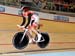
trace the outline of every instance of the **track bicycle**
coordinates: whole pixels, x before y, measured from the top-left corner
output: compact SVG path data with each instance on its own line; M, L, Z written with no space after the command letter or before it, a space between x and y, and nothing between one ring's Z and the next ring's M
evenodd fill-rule
M31 36L28 30L28 28L26 28L23 32L19 32L15 33L15 34L12 40L13 46L17 49L21 49L19 50L26 48L29 43L29 37L33 38L32 37L32 34ZM44 48L47 46L48 46L50 39L50 38L47 32L41 32L39 31L40 27L40 24L37 31L39 32L37 33L40 33L42 35L41 40L42 41L35 43L39 46L37 47ZM35 39L36 41L38 37L36 36L38 35L35 35ZM32 42L32 44L33 44L33 43Z

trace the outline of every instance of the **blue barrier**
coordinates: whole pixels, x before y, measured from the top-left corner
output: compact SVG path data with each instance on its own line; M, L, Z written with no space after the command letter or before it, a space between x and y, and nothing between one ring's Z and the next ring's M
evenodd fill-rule
M0 12L5 12L5 7L0 7Z
M69 22L69 17L65 16L58 15L54 16L54 18L55 21L60 21Z

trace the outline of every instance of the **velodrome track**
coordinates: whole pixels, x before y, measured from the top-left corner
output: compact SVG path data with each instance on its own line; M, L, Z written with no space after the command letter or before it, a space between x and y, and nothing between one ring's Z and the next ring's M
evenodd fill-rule
M22 18L18 16L11 15L5 14L0 14L0 54L13 53L15 53L23 52L30 53L31 52L36 53L34 52L39 53L39 51L43 51L42 52L46 51L50 52L51 51L55 51L59 50L57 51L61 50L59 51L64 50L62 51L68 50L72 50L70 51L75 50L75 23L70 23L58 22L47 20L40 20L40 24L44 24L43 25L40 30L41 31L50 33L49 34L50 38L50 42L48 46L49 47L47 47L44 49L39 48L36 44L32 44L28 45L28 47L22 50L18 50L13 47L12 43L12 39L15 33L19 31L21 31L17 29L16 25L21 23L22 22Z

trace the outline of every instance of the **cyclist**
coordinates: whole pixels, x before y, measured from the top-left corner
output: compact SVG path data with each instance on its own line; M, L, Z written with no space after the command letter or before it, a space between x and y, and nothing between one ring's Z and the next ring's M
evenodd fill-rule
M30 9L31 8L26 6L22 8L23 12L22 11L23 21L23 22L20 27L20 25L17 25L18 27L23 29L24 31L26 27L27 28L28 28L30 33L32 34L33 31L38 37L38 39L36 41L32 38L30 38L29 43L33 42L31 41L40 42L41 40L42 35L36 31L36 27L38 26L39 22L39 18L38 13L34 13L36 12L30 10ZM25 27L24 23L25 25L25 20L24 19L28 19L28 22Z

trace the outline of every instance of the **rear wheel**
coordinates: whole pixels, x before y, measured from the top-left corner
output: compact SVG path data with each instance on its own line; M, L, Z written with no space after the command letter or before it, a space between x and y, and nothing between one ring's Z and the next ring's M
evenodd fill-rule
M13 38L13 44L16 49L24 49L28 44L29 40L28 35L25 35L25 36L22 42L20 43L21 38L22 40L23 32L19 32L15 34Z
M44 41L40 42L37 43L37 45L41 48L45 48L49 43L49 39L50 41L48 33L42 33L44 32L41 33L42 37L41 39L44 38Z

